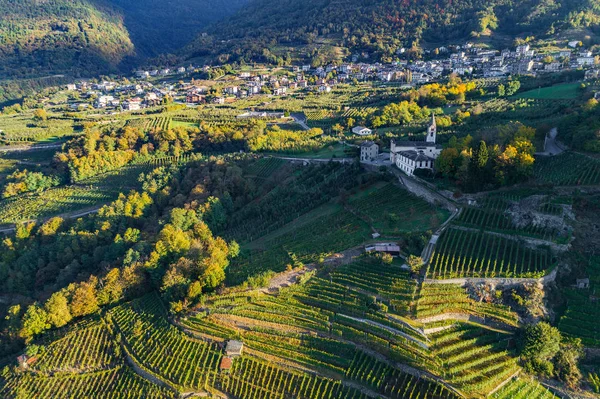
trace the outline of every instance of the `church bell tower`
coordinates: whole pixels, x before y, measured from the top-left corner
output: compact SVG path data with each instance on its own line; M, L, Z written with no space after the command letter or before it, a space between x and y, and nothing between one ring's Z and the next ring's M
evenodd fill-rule
M437 127L435 117L436 116L432 113L431 123L428 127L427 132L426 142L431 143L435 143L436 141Z

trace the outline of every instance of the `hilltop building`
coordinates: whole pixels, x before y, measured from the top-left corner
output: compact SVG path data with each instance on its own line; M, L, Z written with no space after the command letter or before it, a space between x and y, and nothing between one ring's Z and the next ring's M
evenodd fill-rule
M379 146L372 141L366 141L361 144L360 149L360 158L361 162L372 162L378 157L379 153Z
M400 169L410 176L413 175L416 169L429 169L433 170L435 161L442 151L442 146L436 143L437 127L435 117L432 113L431 122L428 127L427 132L427 136L425 141L398 141L392 140L390 144L390 160Z

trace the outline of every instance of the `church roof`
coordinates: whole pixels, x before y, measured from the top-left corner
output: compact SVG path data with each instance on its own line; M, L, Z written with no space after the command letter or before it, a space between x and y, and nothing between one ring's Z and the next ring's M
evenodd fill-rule
M365 141L361 143L361 147L370 147L376 144L372 141Z
M412 148L425 147L431 147L440 148L438 149L444 148L440 145L432 142L420 141L398 141L392 140L392 141L396 146L401 147L408 147Z
M410 160L418 162L427 161L435 161L435 159L416 151L412 150L410 151L402 151L398 153L401 156Z

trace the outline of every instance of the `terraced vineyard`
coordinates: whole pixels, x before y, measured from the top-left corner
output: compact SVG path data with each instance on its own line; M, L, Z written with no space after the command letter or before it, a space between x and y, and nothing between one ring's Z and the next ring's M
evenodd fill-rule
M491 231L535 237L550 240L556 239L560 232L555 228L549 228L530 224L526 226L517 226L512 220L507 211L511 204L511 199L497 196L486 199L477 207L471 206L465 207L454 223L463 226ZM562 212L562 208L554 204L547 204L546 211L553 210L555 215L560 215Z
M250 167L246 169L246 174L249 176L254 176L258 179L266 179L271 176L274 172L286 164L286 161L278 158L263 158L253 163Z
M143 118L131 119L127 121L127 126L133 127L135 128L139 128L145 131L147 130L154 129L168 130L171 126L171 118L167 117L156 117L154 118Z
M311 374L302 374L285 370L253 358L244 358L235 362L230 374L222 377L219 386L223 391L230 393L237 398L269 399L274 398L289 398L307 399L328 397L332 398L369 399L367 395L354 388L344 386L339 381L318 377ZM259 386L255 381L265 381Z
M572 152L568 152L557 156L549 157L537 157L534 166L534 177L536 181L542 184L550 184L560 186L568 186L593 185L600 184L600 161L583 155Z
M553 265L555 261L549 249L532 249L517 240L510 239L497 235L479 231L451 227L440 236L430 262L427 275L435 279L441 279L465 277L511 277L538 278L543 276Z
M464 314L476 316L481 319L485 319L513 326L518 326L518 315L508 307L503 305L490 303L478 302L470 298L465 288L455 284L432 284L424 283L419 293L416 309L416 318L421 319L434 318L439 315L446 314Z
M535 381L525 377L523 378L515 378L491 396L492 399L556 399L559 397L556 396L542 385L539 381Z
M189 338L182 332L168 323L166 311L157 295L150 295L110 310L110 318L115 324L116 330L123 335L126 350L149 370L178 386L198 389L207 384L209 372L217 369L222 353L216 345Z
M149 382L136 374L127 367L117 367L109 370L83 374L58 374L54 376L45 376L29 373L25 373L9 378L4 387L0 387L0 396L4 398L46 398L79 399L83 398L96 399L130 399L134 398L161 399L174 399L179 396L171 391Z
M571 288L565 289L565 294L567 301L567 309L565 313L561 318L559 322L559 329L565 334L574 337L581 338L584 345L594 347L600 347L600 308L597 297L597 290L600 285L600 258L596 256L591 258L587 270L588 276L590 280L590 289L581 289Z
M0 223L12 223L34 219L42 218L79 210L109 201L115 199L117 195L113 190L91 189L87 187L75 186L69 186L67 187L60 187L47 190L42 195L38 194L26 194L0 201Z
M270 358L281 364L297 364L326 373L332 373L361 384L377 392L393 398L418 398L423 397L446 398L455 396L449 390L427 378L420 378L399 370L390 363L375 359L350 342L355 342L385 354L391 359L411 363L422 359L434 369L434 362L428 359L427 351L416 337L425 338L415 329L411 329L403 322L387 318L367 306L372 299L351 286L345 287L314 277L307 284L305 289L297 286L276 296L256 293L251 295L244 293L236 294L225 297L219 296L209 299L206 304L210 310L210 316L201 314L183 321L186 327L210 336L216 334L225 339L240 335L247 347L260 357ZM363 315L366 319L351 318L343 314ZM348 291L344 300L342 290ZM335 337L341 337L345 341L338 341ZM412 338L402 338L401 334ZM321 295L316 297L318 291Z
M98 321L90 323L81 323L82 327L69 328L70 332L54 340L47 338L48 343L45 347L45 351L39 356L33 367L37 371L45 373L68 372L74 370L81 372L98 371L115 365L116 357L116 347L112 340L110 332L102 321Z
M407 232L414 232L434 230L448 218L449 214L447 210L434 207L425 201L411 194L407 191L392 184L386 184L382 186L375 186L350 198L347 204L356 212L367 219L374 228L382 234L392 236Z
M409 272L396 266L391 266L383 267L379 262L365 261L356 261L346 266L340 267L330 272L329 274L331 281L335 283L381 296L389 300L388 304L392 310L401 313L408 313L411 303L414 299L416 284L410 277Z
M345 118L361 119L365 119L376 112L378 109L374 107L359 107L357 108L350 108L347 110L345 110L341 116Z
M444 377L460 389L468 393L484 395L518 371L517 359L512 354L512 334L498 332L468 325L464 325L444 330L430 337L434 343L433 351L444 363Z

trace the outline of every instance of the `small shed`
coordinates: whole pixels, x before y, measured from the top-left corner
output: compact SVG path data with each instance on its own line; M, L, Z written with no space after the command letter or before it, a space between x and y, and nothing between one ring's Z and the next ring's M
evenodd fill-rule
M235 340L229 340L226 345L225 352L227 357L235 357L240 356L242 355L243 347L243 342Z
M221 371L225 372L229 372L231 370L233 362L231 357L225 356L221 359L220 365L219 367Z
M582 279L577 279L576 282L576 287L579 289L589 289L590 283L589 278L586 278Z
M392 243L378 243L368 246L365 247L365 251L369 253L374 252L384 253L388 253L394 256L398 256L400 253L400 246L396 244Z

